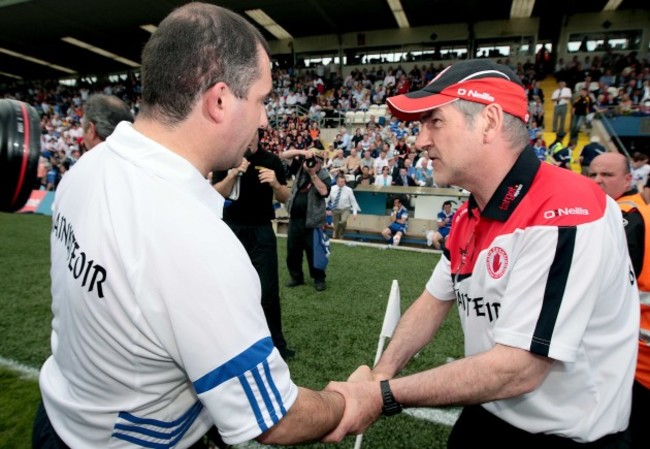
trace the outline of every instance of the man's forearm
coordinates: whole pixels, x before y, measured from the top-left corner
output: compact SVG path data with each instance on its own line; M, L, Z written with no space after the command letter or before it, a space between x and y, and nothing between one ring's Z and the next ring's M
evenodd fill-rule
M257 441L264 444L295 444L303 442L318 440L331 431L340 423L345 407L345 401L342 395L338 393L323 391L319 392L300 387L296 401L285 416L273 427L258 437Z
M459 405L478 404L518 396L533 391L542 383L553 364L553 359L535 355L525 350L499 345L492 350L405 377L392 379L389 384L396 401L406 407ZM348 382L331 382L326 390L339 392L344 395L346 404L343 419L338 428L324 439L328 442L339 442L346 434L362 432L380 416L382 408L382 396L377 376L373 371L373 380L365 380L361 375L370 369L362 366L353 373Z
M279 153L278 156L283 159L288 159L292 158L296 156L305 156L308 150L304 150L292 148Z
M421 406L442 406L480 404L523 395L536 389L543 381L553 365L553 359L535 355L525 350L501 345L497 345L489 351L465 358L422 372L401 378L391 380L390 385L396 400L406 406L414 407Z
M225 199L229 196L232 189L238 176L237 171L231 168L225 178L213 185L213 186Z
M324 183L318 176L317 174L312 174L314 175L310 175L313 185L318 191L323 196L327 194L327 187Z
M276 200L281 203L286 203L290 196L291 192L287 186L285 185L279 185L278 187L274 189L274 195Z

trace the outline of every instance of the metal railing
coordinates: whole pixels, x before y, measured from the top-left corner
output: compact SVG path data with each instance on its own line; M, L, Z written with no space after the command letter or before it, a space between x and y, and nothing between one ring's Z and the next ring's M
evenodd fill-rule
M632 159L624 143L621 141L610 120L610 116L611 112L609 110L604 112L597 112L594 119L599 119L603 125L605 130L621 153L625 155L628 159Z
M284 107L281 111L279 108L267 107L267 111L269 122L272 127L276 128L283 114L292 115L305 116L311 121L315 121L319 128L338 128L347 125L345 121L345 114L340 111L335 110L333 115L327 115L319 112L318 117L311 116L308 108L298 104L288 108Z

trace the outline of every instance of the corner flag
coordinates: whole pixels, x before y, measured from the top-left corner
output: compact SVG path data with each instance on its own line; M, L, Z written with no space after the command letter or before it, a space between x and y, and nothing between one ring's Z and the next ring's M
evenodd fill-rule
M383 352L384 343L386 338L391 338L401 316L400 301L400 292L398 282L397 280L393 280L384 318L381 331L375 360L373 366L376 365Z
M373 368L377 364L382 355L386 338L391 338L401 316L400 293L397 279L393 280L380 335L375 359L373 364ZM358 434L356 438L354 449L360 449L363 436L363 434Z

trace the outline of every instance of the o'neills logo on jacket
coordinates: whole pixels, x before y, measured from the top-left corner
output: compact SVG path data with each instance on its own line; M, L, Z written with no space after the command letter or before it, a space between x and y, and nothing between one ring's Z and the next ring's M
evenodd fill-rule
M517 197L520 193L523 187L522 183L516 185L508 187L506 193L501 202L499 209L506 211L509 209L510 205Z
M561 208L550 210L544 211L544 218L548 219L565 216L574 215L581 215L585 216L589 215L589 210L581 207L575 207L573 208Z
M470 97L480 99L486 100L491 102L495 102L495 98L490 94L486 92L479 92L472 89L468 90L460 87L457 91L458 95L466 97Z

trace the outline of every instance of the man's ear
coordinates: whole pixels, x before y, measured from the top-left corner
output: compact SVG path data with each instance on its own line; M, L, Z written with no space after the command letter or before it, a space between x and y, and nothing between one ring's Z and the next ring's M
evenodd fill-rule
M96 128L94 123L92 122L88 122L87 132L89 136L93 139L97 138Z
M206 116L216 123L222 123L225 119L225 115L229 107L233 94L225 83L219 82L207 90L203 95L203 105Z
M495 103L494 103L487 106L484 110L484 121L483 126L484 142L491 142L494 138L497 132L501 127L503 123L504 117L504 112L501 106Z

